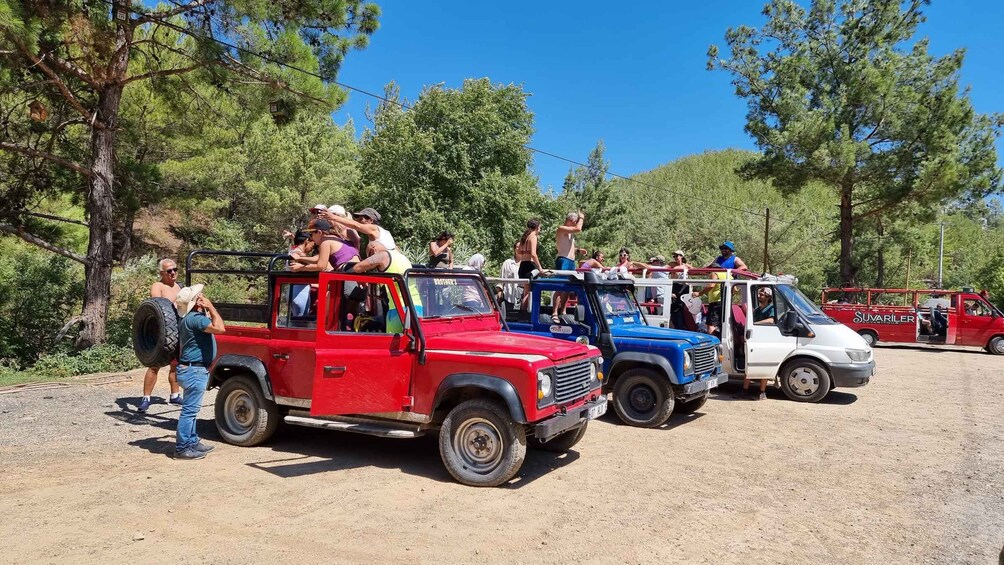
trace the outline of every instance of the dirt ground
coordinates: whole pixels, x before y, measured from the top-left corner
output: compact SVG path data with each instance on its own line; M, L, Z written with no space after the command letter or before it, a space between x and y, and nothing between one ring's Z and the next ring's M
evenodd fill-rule
M434 438L398 440L288 427L265 447L238 448L219 442L212 419L213 393L208 394L199 424L201 434L218 448L203 461L185 462L170 459L177 407L156 403L147 416L134 413L141 381L100 386L80 386L0 395L0 533L5 563L177 562L192 563L305 562L344 563L789 563L793 564L996 563L1004 540L1004 359L976 352L883 347L876 350L878 376L866 388L835 391L820 405L797 404L772 391L767 401L736 400L727 386L692 417L674 416L664 429L646 430L620 425L611 414L594 424L574 451L562 456L531 452L519 477L504 488L478 489L455 484L442 466Z

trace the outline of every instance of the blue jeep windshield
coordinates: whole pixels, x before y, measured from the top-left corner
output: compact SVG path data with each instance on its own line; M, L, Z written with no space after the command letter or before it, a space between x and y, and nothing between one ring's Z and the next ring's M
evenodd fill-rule
M633 295L627 287L613 286L597 286L596 294L603 314L610 324L631 323L640 323L640 314Z

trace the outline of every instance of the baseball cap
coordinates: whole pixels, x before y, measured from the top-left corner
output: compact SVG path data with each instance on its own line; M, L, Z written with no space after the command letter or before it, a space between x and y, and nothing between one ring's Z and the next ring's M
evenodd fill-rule
M686 256L684 252L683 251L678 249L672 254L675 256L679 256L684 257Z
M327 231L332 229L333 225L328 220L324 219L318 219L313 223L314 229L321 231Z
M322 204L318 204L313 206L310 210L311 212L318 211L326 211L327 209L328 208L324 205Z
M382 216L374 209L370 207L366 207L359 211L352 214L354 216L358 216L367 217L376 222L379 222Z
M649 260L649 262L665 262L665 257L662 255L654 255L656 256L652 256Z
M349 216L344 207L337 204L335 204L328 207L327 210L333 214L337 216L348 218Z
M735 251L735 245L733 242L729 241L725 241L719 246L720 250L722 248L727 248L732 251Z

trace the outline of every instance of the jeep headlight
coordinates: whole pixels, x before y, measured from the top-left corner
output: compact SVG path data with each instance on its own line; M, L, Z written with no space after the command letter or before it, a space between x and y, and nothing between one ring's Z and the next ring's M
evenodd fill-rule
M550 395L552 390L552 383L551 376L547 373L543 371L538 371L537 375L538 383L538 400L542 400Z
M691 372L693 368L693 350L686 350L684 353L684 372Z
M850 359L855 362L862 362L867 361L870 355L870 350L854 349L846 349L845 351Z

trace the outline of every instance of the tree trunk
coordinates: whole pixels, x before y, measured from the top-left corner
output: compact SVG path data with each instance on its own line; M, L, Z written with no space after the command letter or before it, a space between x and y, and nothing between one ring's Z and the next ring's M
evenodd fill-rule
M87 208L89 223L88 263L85 268L85 291L82 312L83 328L76 341L76 348L83 349L105 342L108 311L111 289L111 277L114 259L113 233L115 144L118 114L129 60L129 44L132 40L132 30L127 18L116 18L117 14L128 14L130 0L115 0L112 13L116 25L114 58L109 62L107 78L98 92L98 103L91 134L91 170L87 198Z
M839 263L840 281L842 286L854 286L855 272L852 262L853 232L852 203L853 181L848 178L840 186L840 206L839 229L840 248Z
M130 257L131 251L132 238L134 233L134 225L136 212L130 209L125 215L122 226L116 251L116 256L117 262L123 267Z
M93 175L90 180L87 203L89 224L88 264L85 268L85 293L82 313L84 326L76 342L77 348L82 349L105 342L106 326L111 288L111 277L114 260L113 236L114 232L113 214L114 204L114 164L115 124L121 98L122 86L115 85L105 89L99 96L99 116L108 127L93 129L91 138Z

